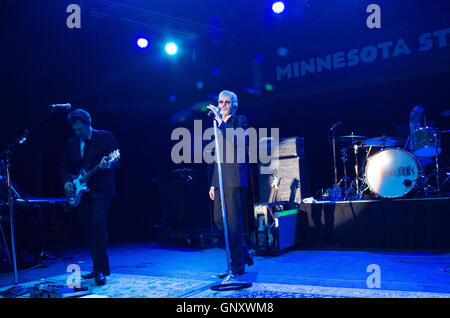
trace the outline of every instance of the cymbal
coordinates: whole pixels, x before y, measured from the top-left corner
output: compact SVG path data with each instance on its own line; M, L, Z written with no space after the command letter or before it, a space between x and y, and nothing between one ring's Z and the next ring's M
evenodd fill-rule
M447 110L439 114L439 116L450 116L450 110Z
M369 146L382 147L391 147L400 146L404 143L404 139L399 137L394 137L383 136L379 137L371 138L364 140L363 140L362 144L365 145Z
M348 141L363 140L369 138L365 136L361 136L350 134L352 135L339 136L338 135L337 140L342 141Z

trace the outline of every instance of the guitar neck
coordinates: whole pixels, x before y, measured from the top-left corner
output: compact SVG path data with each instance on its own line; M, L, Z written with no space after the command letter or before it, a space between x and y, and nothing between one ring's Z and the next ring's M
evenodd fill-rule
M111 163L117 160L120 156L119 150L115 150L109 154L106 160L107 163ZM84 178L86 180L90 177L101 168L100 167L102 161L100 161L97 165L92 168L92 169L85 173Z
M87 172L86 171L85 178L86 180L90 177L96 172L100 169L100 163L98 164L93 168Z
M269 197L268 203L276 202L275 201L277 193L277 189L276 187L272 187Z

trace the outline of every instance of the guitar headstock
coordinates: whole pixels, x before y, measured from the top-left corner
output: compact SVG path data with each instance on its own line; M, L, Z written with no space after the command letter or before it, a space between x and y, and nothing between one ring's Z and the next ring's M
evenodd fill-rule
M120 158L120 151L121 150L117 149L113 151L108 155L107 161L111 163L115 162L116 161Z
M271 187L274 188L278 188L280 184L281 179L278 175L278 168L273 175L273 178L271 183Z

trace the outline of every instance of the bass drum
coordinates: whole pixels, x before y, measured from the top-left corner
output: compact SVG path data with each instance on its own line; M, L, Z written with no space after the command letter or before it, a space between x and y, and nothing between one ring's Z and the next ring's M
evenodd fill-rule
M365 171L365 181L372 192L381 197L386 198L397 198L402 197L409 193L416 185L419 175L419 164L413 155L405 151L398 149L387 149L379 152L368 158Z

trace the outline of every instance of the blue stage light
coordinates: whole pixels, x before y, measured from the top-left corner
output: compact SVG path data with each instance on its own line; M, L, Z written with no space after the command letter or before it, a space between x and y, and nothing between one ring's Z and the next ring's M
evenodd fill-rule
M276 1L278 2L274 2L272 6L272 10L276 13L279 14L283 12L285 8L285 6L283 2L281 1Z
M288 53L288 49L284 47L279 47L277 50L277 54L280 56L284 57L287 56Z
M216 66L215 65L212 69L212 73L215 75L219 75L220 73L220 68Z
M137 41L137 43L138 47L143 48L141 49L148 47L148 40L144 38L139 38Z
M172 55L176 54L178 50L178 46L173 42L170 42L166 44L165 49L166 53L170 55Z

